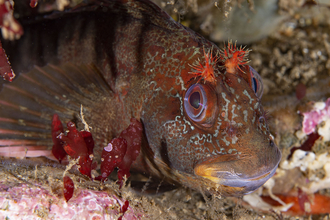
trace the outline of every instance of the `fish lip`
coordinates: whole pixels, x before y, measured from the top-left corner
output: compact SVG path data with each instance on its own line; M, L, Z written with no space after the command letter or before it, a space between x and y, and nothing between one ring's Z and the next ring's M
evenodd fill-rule
M218 171L213 167L207 165L207 161L204 161L197 164L194 170L195 175L208 179L217 184L224 186L231 187L239 189L241 195L243 195L251 193L261 186L269 179L274 175L279 164L281 159L281 152L279 151L279 159L275 165L272 168L265 171L262 174L250 176L240 173L235 172L234 169L229 171ZM206 162L206 165L203 164Z
M242 174L239 174L227 172L218 172L218 180L220 181L216 182L221 185L233 187L242 187L246 188L247 192L246 194L250 193L261 186L262 185L270 178L274 175L278 165L271 170L263 174L257 176L247 177L246 178L242 177Z

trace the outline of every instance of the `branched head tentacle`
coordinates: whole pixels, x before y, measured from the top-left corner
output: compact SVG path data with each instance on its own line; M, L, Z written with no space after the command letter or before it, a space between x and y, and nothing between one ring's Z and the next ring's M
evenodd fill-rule
M250 62L248 59L249 52L251 51L250 49L246 49L246 46L242 47L241 45L239 48L236 45L236 40L234 44L233 44L232 40L229 40L227 45L225 44L224 48L220 50L220 55L219 57L221 58L228 73L235 74L238 68L241 72L245 72L240 68L240 66L245 65Z
M200 78L197 83L202 79L204 80L204 84L206 82L215 83L216 81L217 74L215 72L215 66L217 63L220 57L216 55L217 56L213 56L212 52L213 50L213 46L207 53L203 47L204 62L199 60L197 65L189 65L195 70L192 72L191 73L196 75L196 77L200 76Z

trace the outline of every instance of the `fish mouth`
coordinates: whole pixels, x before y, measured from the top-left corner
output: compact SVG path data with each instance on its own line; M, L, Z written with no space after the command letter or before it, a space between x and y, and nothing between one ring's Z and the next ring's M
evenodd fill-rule
M230 187L235 191L235 187L237 190L237 195L243 195L248 194L254 191L265 183L269 179L274 175L280 161L281 157L281 153L279 152L278 159L266 167L261 167L255 166L251 173L251 166L246 165L246 169L243 162L243 166L234 166L242 161L238 160L234 161L217 161L218 157L221 158L221 156L204 161L196 165L194 169L194 173L199 176L210 180L215 183L223 186Z

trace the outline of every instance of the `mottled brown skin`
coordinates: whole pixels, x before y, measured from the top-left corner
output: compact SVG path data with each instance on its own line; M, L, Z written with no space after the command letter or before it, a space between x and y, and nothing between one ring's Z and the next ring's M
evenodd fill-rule
M97 139L98 149L94 152L98 156L105 145L128 126L130 118L134 117L142 121L146 139L139 159L135 165L141 171L147 170L155 175L173 180L187 186L217 195L239 196L253 191L267 180L246 186L223 182L228 173L237 175L237 178L257 179L267 175L271 176L278 165L281 155L270 135L262 106L248 82L247 72L249 67L245 66L235 74L226 73L221 58L214 66L216 79L214 83L195 78L193 65L205 60L203 51L211 51L215 57L221 52L218 47L192 31L177 23L152 3L146 0L137 1L131 0L127 1L121 0L107 1L103 0L91 5L76 9L69 12L51 15L39 21L35 19L23 23L24 33L22 39L14 43L4 41L4 46L14 69L15 73L23 73L29 71L34 65L43 66L50 63L60 66L64 63L69 62L75 65L88 64L95 64L108 84L109 92L107 96L95 97L94 103L87 106L86 120L92 128L93 137ZM183 104L187 90L197 83L209 92L207 107L212 113L206 112L204 121L207 125L191 120Z

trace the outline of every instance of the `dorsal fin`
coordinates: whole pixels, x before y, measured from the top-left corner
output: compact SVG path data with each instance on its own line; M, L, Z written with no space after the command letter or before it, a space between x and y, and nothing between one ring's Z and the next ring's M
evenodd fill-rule
M110 88L98 70L94 65L83 65L77 66L70 63L67 63L61 66L47 65L43 68L36 66L29 72L21 75L11 83L4 85L0 95L0 156L21 157L46 156L52 158L51 151L52 144L51 131L51 122L53 114L57 113L63 122L78 120L81 107L84 106L84 112L88 114L92 110L95 100L103 96L111 97L113 94Z

